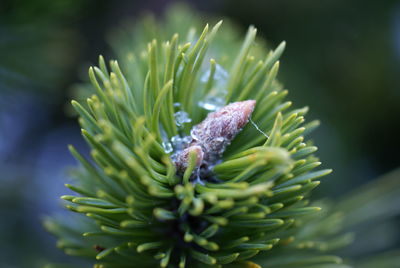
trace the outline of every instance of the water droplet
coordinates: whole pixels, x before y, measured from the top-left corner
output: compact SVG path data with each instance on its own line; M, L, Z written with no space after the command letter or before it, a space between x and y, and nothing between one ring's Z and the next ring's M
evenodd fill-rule
M162 146L165 152L167 153L171 153L173 150L172 144L169 142L164 141L163 143L162 141Z
M195 172L195 179L193 180L193 184L197 184L204 185L206 184L201 180L200 172L200 168L197 168Z
M195 140L199 140L199 139L196 135L194 130L193 128L190 132L190 134L191 138Z
M228 72L220 65L216 63L216 67L214 75L214 85L217 87L222 88L226 87L226 86L229 76ZM200 80L202 83L206 83L208 81L210 74L210 69L209 69L201 76Z
M218 64L216 64L216 69L214 75L214 83L213 87L206 97L202 100L198 102L198 105L206 110L210 111L214 111L224 106L225 104L225 98L227 94L226 89L229 75L227 71ZM205 83L208 81L210 74L210 69L203 74L200 81Z
M179 111L174 114L177 126L183 126L183 124L192 122L187 112L183 111Z
M222 84L226 85L229 75L227 71L221 66L218 64L216 64L216 68L214 78L217 82L218 84Z
M175 151L179 151L184 149L192 140L193 139L189 136L182 137L178 135L171 137L171 142L173 147Z
M178 148L182 141L182 138L178 135L174 136L171 138L171 140L173 147Z
M164 128L163 128L161 124L160 125L160 130L161 134L162 142L161 144L166 154L167 153L171 153L173 150L172 144L171 143Z
M186 136L182 138L183 143L187 144L191 142L192 141L192 137L190 136Z
M210 111L214 111L224 106L225 102L224 98L220 97L212 96L208 95L204 100L198 102L198 105L206 110Z

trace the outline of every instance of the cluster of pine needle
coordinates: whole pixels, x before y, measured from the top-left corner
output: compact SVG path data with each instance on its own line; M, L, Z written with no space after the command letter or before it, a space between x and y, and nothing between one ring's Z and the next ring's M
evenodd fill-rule
M288 93L276 79L279 67L279 59L285 47L284 42L269 52L261 39L256 39L256 29L250 26L243 41L236 40L237 33L230 25L220 22L211 27L206 25L202 31L190 27L174 34L174 27L181 29L188 21L180 21L175 10L160 24L148 18L136 27L134 34L119 34L117 57L121 58L122 66L114 59L108 63L100 56L99 66L89 68L92 95L83 102L72 101L72 105L78 113L83 136L91 149L91 159L87 159L70 145L70 151L82 166L74 171L75 183L66 185L77 194L63 196L66 208L81 215L68 222L52 219L46 220L46 227L59 237L58 246L68 254L89 258L98 268L141 267L258 267L265 264L269 267L345 267L339 257L323 254L335 244L309 239L336 229L342 218L336 213L310 223L311 214L320 214L320 208L309 203L310 192L319 185L318 179L332 171L318 168L321 164L313 154L318 149L304 137L317 126L318 122L304 122L307 108L293 109L291 102L284 99ZM210 111L199 105L202 101L222 99L223 106L236 101L255 100L257 104L251 117L254 124L247 124L227 148L220 160L212 169L214 180L199 177L196 181L185 179L178 174L171 156L177 148L172 141L190 135L190 129L204 119ZM189 120L178 125L176 115L180 112L187 113ZM347 235L335 238L336 245L346 244L352 238ZM221 78L221 68L227 70L227 79Z

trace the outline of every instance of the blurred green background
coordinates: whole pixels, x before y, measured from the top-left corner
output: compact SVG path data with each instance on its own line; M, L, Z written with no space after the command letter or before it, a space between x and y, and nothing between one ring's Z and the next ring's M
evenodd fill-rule
M55 240L42 229L41 216L54 213L66 213L60 208L58 197L68 191L63 185L68 180L67 167L75 164L67 149L67 144L72 143L82 150L85 149L76 120L68 112L69 100L73 94L72 86L84 80L88 66L96 63L99 53L109 59L113 57L107 37L113 29L117 29L127 21L134 21L145 11L155 12L159 17L173 1L161 0L138 1L50 0L2 0L0 4L0 247L0 267L40 267L48 260L56 261L69 260L54 248ZM244 33L249 24L254 24L271 46L275 46L283 40L287 40L287 49L281 61L280 79L288 88L295 107L308 106L312 109L307 119L321 119L322 125L312 136L319 148L319 154L325 167L333 168L335 172L322 183L317 195L336 198L366 182L399 166L400 84L400 2L388 0L383 1L307 0L295 1L283 0L263 1L249 0L199 1L185 1L206 16L227 17L234 21Z

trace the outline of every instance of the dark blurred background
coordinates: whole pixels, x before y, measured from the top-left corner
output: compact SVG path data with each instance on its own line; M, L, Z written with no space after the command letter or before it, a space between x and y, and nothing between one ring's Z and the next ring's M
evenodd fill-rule
M67 144L72 143L82 150L86 150L75 118L70 114L68 107L73 85L85 79L87 65L96 63L99 54L104 54L109 59L113 56L107 42L107 34L128 19L134 20L142 13L149 10L159 14L174 1L160 0L137 1L51 0L1 0L0 6L0 267L39 267L48 260L58 261L66 258L54 248L55 240L41 227L41 218L45 215L64 212L59 205L59 196L68 192L63 184L68 181L67 167L75 164L67 149ZM282 59L279 77L290 91L289 97L297 107L308 105L311 109L308 119L321 119L322 125L312 136L320 149L318 154L326 167L334 168L334 173L325 179L317 195L335 198L368 181L400 165L399 143L400 89L400 2L387 0L383 1L307 0L298 1L280 0L261 1L253 0L187 1L201 12L229 18L236 22L244 32L249 24L254 24L273 47L283 40L287 40L287 49Z

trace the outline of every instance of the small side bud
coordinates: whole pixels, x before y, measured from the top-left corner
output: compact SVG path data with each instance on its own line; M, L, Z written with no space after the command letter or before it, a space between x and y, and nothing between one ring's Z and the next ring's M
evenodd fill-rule
M184 172L188 167L189 161L189 157L192 151L196 154L196 165L197 169L202 163L204 155L204 153L201 147L197 145L193 145L188 147L182 151L178 154L176 154L176 156L174 160L175 165L177 169L180 173Z

